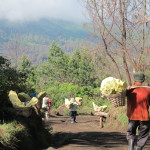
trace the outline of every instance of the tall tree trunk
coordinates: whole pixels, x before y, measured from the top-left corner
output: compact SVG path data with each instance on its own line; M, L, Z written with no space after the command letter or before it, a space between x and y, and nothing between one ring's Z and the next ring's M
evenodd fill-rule
M125 11L125 4L124 0L122 1L123 0L118 1L120 2L120 13L122 20L122 53L124 68L126 73L126 77L129 85L131 85L132 84L130 75L128 66L126 56L125 50L126 52L126 32L125 19L125 15L124 17Z

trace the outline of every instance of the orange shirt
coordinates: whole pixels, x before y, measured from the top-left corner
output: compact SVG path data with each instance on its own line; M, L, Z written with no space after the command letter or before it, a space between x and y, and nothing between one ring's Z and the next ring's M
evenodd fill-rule
M149 120L149 112L150 96L150 88L141 87L139 88L138 88L127 90L127 115L130 120L134 120L147 121ZM135 84L134 86L136 86Z

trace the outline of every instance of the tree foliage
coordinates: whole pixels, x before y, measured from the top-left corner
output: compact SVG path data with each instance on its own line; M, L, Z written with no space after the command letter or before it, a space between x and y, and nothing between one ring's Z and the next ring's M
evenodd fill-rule
M19 82L20 90L28 93L29 93L32 88L34 88L35 83L36 83L35 69L36 68L32 66L30 61L28 59L26 55L24 54L22 57L21 61L19 65L18 71L20 76L19 75L20 84Z
M70 59L69 63L68 67L69 65L68 73L70 77L70 81L75 84L80 85L94 85L94 81L96 80L94 76L94 67L89 54L87 50L83 50L83 51L76 49L78 50L75 50L71 58Z
M70 56L64 53L62 49L54 42L51 45L49 52L49 54L45 62L43 63L42 67L41 78L43 78L43 81L45 85L50 86L48 85L55 83L53 82L64 83L71 83L77 85L83 85L81 86L88 85L97 86L96 83L97 78L96 78L94 66L92 59L90 55L89 50L82 50L76 49L72 55Z
M46 78L44 82L49 82L56 81L56 80L61 83L62 82L64 82L66 80L68 64L68 60L69 58L67 54L64 54L63 50L53 41L50 48L48 57L47 57L45 62L43 64L42 68L42 72L43 76L48 76L48 78Z
M19 79L19 74L16 70L16 69L11 67L10 65L10 61L8 59L1 56L0 57L0 84L1 82L0 87L0 102L1 106L6 104L7 102L8 104L8 97L7 99L8 91L11 90L17 90L19 89L18 84L19 82L18 77Z

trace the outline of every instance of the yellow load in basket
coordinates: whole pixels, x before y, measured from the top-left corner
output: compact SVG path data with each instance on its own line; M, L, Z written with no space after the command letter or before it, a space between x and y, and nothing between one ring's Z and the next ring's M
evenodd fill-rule
M11 102L13 106L21 107L25 107L24 103L20 101L20 100L17 95L16 92L11 90L9 93L9 95L8 95Z
M111 102L113 106L117 107L119 106L123 106L125 105L125 101L126 93L127 86L126 82L119 79L113 78L114 77L109 77L107 78L106 78L102 81L100 89L102 95L103 95Z
M29 101L31 102L27 103L26 107L29 107L34 105L38 103L38 99L35 97L34 97Z
M23 92L19 93L18 94L18 98L23 102L30 101L31 99L31 97L27 94Z

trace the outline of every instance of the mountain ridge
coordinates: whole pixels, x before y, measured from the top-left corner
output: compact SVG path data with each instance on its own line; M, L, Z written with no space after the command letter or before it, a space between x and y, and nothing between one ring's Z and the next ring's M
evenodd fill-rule
M89 35L88 34L84 29L82 26L82 24L76 24L72 22L65 21L59 20L54 20L40 19L42 20L31 22L11 22L4 20L0 20L0 36L5 35L8 37L8 41L10 36L13 37L17 34L21 35L25 35L29 34L41 36L47 36L54 40L56 40L58 37L66 39L72 38L73 39L82 39Z
M0 55L8 56L11 60L17 60L21 58L22 54L27 54L32 61L36 63L37 63L48 54L49 48L51 44L52 41L56 41L56 43L60 45L64 52L68 53L72 53L75 49L80 47L81 46L82 46L85 41L88 42L87 37L89 37L89 33L83 28L82 24L75 23L61 20L51 20L41 19L43 20L28 22L10 22L6 20L0 20L0 45L1 43L0 51Z

